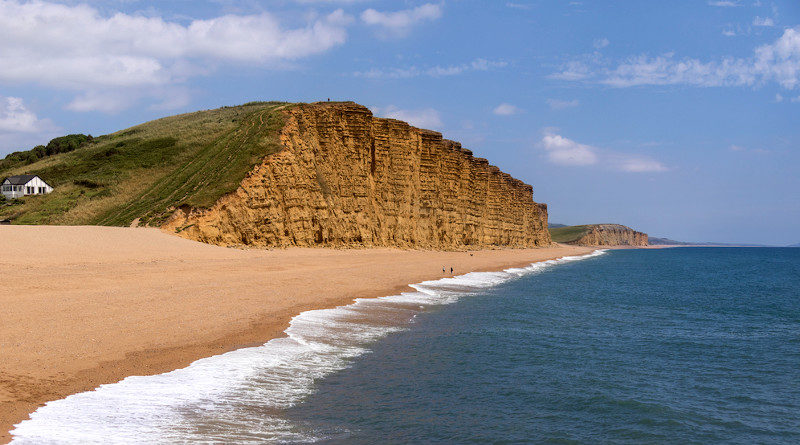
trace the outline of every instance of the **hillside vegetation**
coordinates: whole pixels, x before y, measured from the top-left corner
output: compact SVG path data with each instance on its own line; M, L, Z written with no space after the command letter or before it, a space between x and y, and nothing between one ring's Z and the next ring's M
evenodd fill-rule
M69 152L73 151L92 142L94 138L90 135L76 134L72 134L52 139L47 145L39 145L30 150L14 152L8 155L0 161L0 171L8 170L18 166L31 164L43 158L57 154Z
M279 150L278 132L283 125L283 115L279 110L292 105L278 102L256 102L238 106L202 111L159 119L108 135L98 137L70 135L29 151L15 153L0 162L0 178L18 174L37 174L56 189L50 194L8 201L0 205L0 219L11 219L14 224L79 224L128 225L138 217L141 224L160 224L176 208L184 205L199 208L209 207L222 196L235 190L246 175L264 156Z
M566 243L574 242L584 236L588 232L590 225L578 225L576 226L550 227L549 231L553 242Z

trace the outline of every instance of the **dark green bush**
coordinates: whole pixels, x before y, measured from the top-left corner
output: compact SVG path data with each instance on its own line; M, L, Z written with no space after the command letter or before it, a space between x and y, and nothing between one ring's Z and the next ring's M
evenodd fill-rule
M39 145L30 150L14 152L8 155L0 161L0 171L17 166L31 164L45 157L61 153L70 152L93 142L94 138L90 135L78 134L71 134L65 136L54 138L45 146Z

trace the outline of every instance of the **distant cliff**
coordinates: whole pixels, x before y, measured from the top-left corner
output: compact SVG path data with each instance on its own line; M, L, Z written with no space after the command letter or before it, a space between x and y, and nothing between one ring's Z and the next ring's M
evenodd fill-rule
M398 120L377 118L365 107L350 102L295 105L284 109L285 123L279 133L281 150L267 156L251 170L233 193L224 196L208 208L180 207L166 223L164 228L187 238L221 245L284 246L379 246L448 249L495 246L528 247L547 245L551 242L547 226L547 207L532 200L532 187L489 165L487 160L475 157L458 143L443 139L440 133L416 128Z
M616 224L595 224L591 225L569 226L550 229L552 239L557 242L586 246L610 246L614 245L631 246L648 246L648 235L644 233L636 231L627 226Z

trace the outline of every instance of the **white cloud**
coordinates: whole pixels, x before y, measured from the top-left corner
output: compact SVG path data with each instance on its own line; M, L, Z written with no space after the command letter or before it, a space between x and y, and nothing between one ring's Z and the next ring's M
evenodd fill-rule
M796 96L798 97L791 98L790 101L793 103L799 103L800 101L800 96Z
M616 157L615 161L615 167L619 170L626 172L640 173L641 172L660 172L667 171L667 168L659 162L654 160L642 157L629 156L625 157Z
M736 32L731 28L725 28L727 29L723 29L722 34L727 37L732 37L736 35Z
M713 62L705 63L695 59L676 60L672 53L656 57L640 56L630 58L612 70L608 71L605 77L601 82L612 86L621 87L644 85L656 85L687 84L701 86L723 86L750 85L756 82L756 75L742 59L726 59L719 63Z
M532 9L532 6L527 4L510 2L507 2L506 5L507 7L515 9L528 10Z
M68 5L42 1L22 2L15 0L0 0L0 28L4 31L0 43L0 81L39 84L51 87L84 91L70 106L74 109L88 109L94 91L108 89L147 88L182 83L187 76L202 74L221 62L272 66L321 53L346 42L346 24L353 20L340 9L326 16L311 19L303 27L285 28L276 17L268 13L252 15L225 15L208 19L194 20L185 25L156 16L132 15L118 12L108 17L86 4ZM110 108L95 101L102 108Z
M731 145L729 148L730 151L739 152L755 153L760 155L767 154L771 153L772 151L767 149L761 148L757 148L751 149L738 145Z
M333 4L337 3L342 4L352 4L366 2L371 0L294 0L295 2L303 4Z
M597 149L591 146L578 143L562 136L556 134L548 133L543 138L541 142L543 147L547 152L549 161L555 164L571 166L582 166L595 164L598 162Z
M711 6L722 7L737 7L741 6L741 5L738 0L737 1L731 0L717 0L715 1L710 1L707 3Z
M366 25L376 26L393 35L405 35L413 26L425 21L433 21L442 17L442 6L437 4L427 3L426 4L410 9L391 12L381 12L371 8L362 12L361 19Z
M646 55L634 56L610 69L608 60L599 60L594 56L587 61L579 60L565 63L560 72L552 74L552 78L574 81L580 80L593 81L617 87L627 87L645 85L671 85L682 84L707 87L716 86L755 86L774 81L787 90L800 86L800 27L785 29L781 37L771 44L763 45L755 49L752 57L746 58L727 57L717 61L703 61L691 58L677 59L673 53L652 57Z
M571 81L575 81L587 79L593 76L591 69L587 64L581 61L569 61L562 67L562 71L551 75L549 77L562 80Z
M554 164L568 166L587 166L596 165L615 170L634 173L649 172L662 172L668 170L663 164L653 159L643 156L616 152L609 150L605 150L586 144L582 144L548 130L539 144L546 150L548 161Z
M422 76L437 77L442 77L458 75L470 72L488 71L492 69L506 67L509 63L502 61L494 61L478 58L470 62L457 65L439 66L421 68L414 66L406 68L395 68L383 69L373 68L367 71L355 72L355 77L376 78L404 79Z
M567 100L553 99L551 98L546 100L551 109L556 110L561 110L569 108L577 107L579 105L579 101L576 99L571 100Z
M126 91L118 90L107 90L103 91L88 91L80 94L67 104L65 108L72 111L84 112L93 111L99 111L107 113L115 113L128 108L138 101L139 96Z
M0 96L0 132L9 133L31 133L41 131L43 127L47 125L47 123L38 119L34 113L27 109L22 99L17 97L4 97Z
M25 105L23 99L16 97L8 97L0 96L0 153L5 153L17 150L26 150L37 144L43 143L57 134L60 130L52 124L51 120L38 118L35 113L29 110Z
M607 47L610 43L610 41L606 38L602 38L598 39L595 39L593 43L594 48L599 50L600 49Z
M753 22L753 26L767 27L771 27L775 25L775 24L772 18L766 17L763 18L758 16L754 18Z
M190 104L192 99L190 90L180 85L168 85L148 88L110 89L94 89L85 91L79 94L64 107L68 110L79 112L86 112L97 111L110 114L117 113L137 105L144 101L152 102L147 108L154 110L174 110L185 107Z
M508 116L512 115L519 114L522 110L515 106L511 104L507 103L502 103L493 109L493 114L503 116Z
M371 110L375 116L396 119L406 122L416 127L427 129L440 129L443 125L439 112L432 108L408 110L409 109L400 109L392 105L385 107L371 107Z

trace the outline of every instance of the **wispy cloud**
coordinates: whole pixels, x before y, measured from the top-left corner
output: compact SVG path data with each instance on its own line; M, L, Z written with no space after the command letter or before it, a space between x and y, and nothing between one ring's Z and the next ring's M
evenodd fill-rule
M708 2L709 6L722 7L737 7L742 6L740 2L737 0L719 0L713 1L713 0Z
M579 105L579 101L576 99L571 100L567 100L555 99L550 98L546 101L552 110L560 110L577 107Z
M482 71L506 67L509 63L502 61L495 61L479 58L468 63L453 65L426 67L421 67L413 66L405 68L373 68L369 70L355 72L354 75L358 77L371 78L380 78L399 79L412 78L421 76L440 77L459 75L469 72Z
M410 9L388 12L383 12L370 8L361 13L361 20L368 25L374 26L391 35L406 35L412 27L422 22L438 20L442 15L443 11L442 5L438 4L426 3L426 4Z
M561 71L552 74L548 77L556 79L570 81L578 81L588 79L597 75L592 70L592 68L589 63L578 60L570 61L562 65Z
M598 166L614 170L633 173L654 172L662 172L668 170L662 163L648 157L639 155L622 153L603 149L590 145L580 143L551 131L546 131L539 145L544 149L549 162L557 165L577 167Z
M507 7L511 8L524 10L528 10L532 9L532 6L528 4L511 2L507 2L506 5Z
M646 55L633 56L615 65L607 59L598 58L595 54L586 57L582 60L574 60L566 63L550 77L563 80L596 82L616 87L628 87L646 85L676 85L681 84L707 87L718 86L754 86L773 81L785 89L793 89L800 86L800 27L786 29L777 41L756 48L752 56L748 58L727 57L714 61L704 61L692 58L677 58L673 52L654 57Z
M743 153L751 153L759 155L763 155L772 153L772 150L767 149L763 148L750 148L739 145L729 145L729 150L734 152Z
M758 16L754 18L753 22L753 26L764 27L771 27L775 26L774 20L772 18L766 17L760 17Z
M432 108L416 109L401 109L393 105L383 107L372 107L370 108L375 116L396 119L404 121L416 127L428 129L441 129L443 125L439 111Z
M372 0L294 0L295 2L303 4L352 4L368 2Z
M598 38L600 39L595 39L593 43L594 48L599 50L600 49L607 47L610 43L610 41L606 38Z
M611 167L621 171L634 173L655 172L662 172L668 170L663 164L655 160L644 157L640 157L627 155L612 155L609 159Z
M521 109L511 104L507 103L502 103L493 109L493 114L503 116L508 116L517 114L521 113Z

